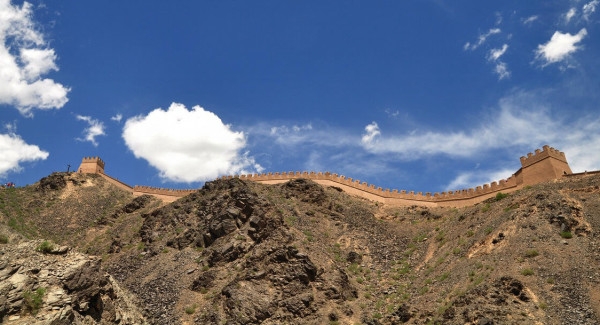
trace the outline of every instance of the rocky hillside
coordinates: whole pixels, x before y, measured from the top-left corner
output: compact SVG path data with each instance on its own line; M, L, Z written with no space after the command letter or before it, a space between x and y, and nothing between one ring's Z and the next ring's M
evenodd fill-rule
M572 178L528 188L461 209L412 207L392 208L350 196L337 187L324 187L303 178L278 185L262 185L236 179L208 182L200 191L167 205L147 195L135 198L93 175L54 174L31 186L0 191L0 217L2 237L0 271L11 276L0 276L0 289L11 293L5 302L0 301L0 314L8 325L27 318L52 319L66 313L90 323L143 323L142 317L151 324L595 324L600 323L599 255L597 238L600 226L600 176ZM30 265L40 264L37 259L78 266L97 276L93 290L69 287L68 270L46 272L63 276L42 281L43 268L31 270ZM36 251L43 238L70 251L58 256ZM21 291L15 291L15 273L31 277ZM39 295L41 305L33 311L24 293ZM65 292L66 296L56 305L56 292Z

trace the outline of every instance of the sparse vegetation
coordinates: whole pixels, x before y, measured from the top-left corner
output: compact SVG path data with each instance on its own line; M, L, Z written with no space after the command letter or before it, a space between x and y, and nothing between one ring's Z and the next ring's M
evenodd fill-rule
M0 244L7 244L9 240L7 235L1 234L0 235Z
M84 239L72 248L103 257L102 264L109 273L118 268L120 276L131 285L140 285L138 297L145 303L168 294L179 295L175 309L166 311L183 321L203 323L252 322L242 319L250 308L261 307L260 295L276 295L285 305L273 305L274 314L289 316L289 323L302 324L305 317L316 323L337 324L368 322L392 323L398 321L397 317L413 317L409 322L442 324L465 318L476 322L481 314L496 324L502 321L490 311L511 315L515 323L544 322L540 317L548 305L564 314L558 300L578 288L564 278L584 274L596 278L595 272L566 272L564 268L572 257L560 255L561 251L587 252L580 249L585 240L572 240L565 246L557 235L559 225L563 222L571 227L572 235L586 232L590 220L573 220L573 211L583 208L582 219L600 203L596 184L568 197L556 190L561 183L550 184L546 193L543 184L526 193L514 191L503 202L499 194L481 204L459 208L441 207L378 207L371 201L354 199L343 192L326 189L325 195L305 186L290 193L285 184L265 185L233 180L228 184L219 180L188 199L181 200L175 209L170 204L159 203L138 213L124 213L111 202L94 203L93 219L101 215L108 221L102 225L87 223L73 235L53 235L57 229L48 231L48 245L67 245L62 240ZM37 209L37 214L48 215L46 205L50 202L51 209L60 209L65 205L55 191L50 198L35 202L23 201L24 218L19 220L10 200L0 202L11 215L0 210L4 223L0 231L14 231L7 227L11 219L14 227L29 225L43 229L26 213ZM42 307L45 295L27 291L29 301L39 300ZM74 215L73 228L89 220L76 218L80 211L68 210ZM166 291L156 292L144 287L148 282ZM63 258L34 253L29 255L54 260ZM11 245L22 240L10 232ZM158 315L149 310L150 319L156 323ZM343 301L343 305L329 304L330 299ZM221 216L227 216L227 223L219 224ZM247 305L248 296L254 301L257 305ZM529 289L536 294L539 300L532 299ZM520 303L497 304L497 300ZM268 317L263 322L278 322ZM135 277L142 274L145 282ZM236 306L226 310L222 306Z
M196 310L197 306L198 305L194 304L185 308L185 313L189 315L194 314Z
M533 249L529 250L527 250L524 254L524 256L528 258L532 258L538 256L539 254L537 250Z
M46 240L39 244L36 249L38 251L46 254L52 252L53 249L54 251L54 244L53 244L49 241Z
M490 208L490 204L488 203L486 203L481 209L482 212L488 212Z
M23 300L24 308L32 314L36 314L43 304L43 298L46 292L46 288L41 287L33 291L27 290L23 292Z
M569 231L562 231L560 234L561 237L567 239L569 239L573 237L572 233Z
M498 192L495 197L495 200L498 201L499 201L507 197L508 195L508 194L500 192Z

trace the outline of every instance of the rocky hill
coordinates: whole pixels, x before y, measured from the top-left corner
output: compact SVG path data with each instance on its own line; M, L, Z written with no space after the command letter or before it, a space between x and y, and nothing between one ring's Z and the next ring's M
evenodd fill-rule
M94 175L56 173L29 187L0 190L0 298L0 316L6 324L60 324L64 323L153 324L600 324L600 254L597 240L600 228L600 176L573 177L530 187L466 208L389 207L345 194L339 187L324 187L303 178L276 185L265 185L234 179L210 182L197 192L168 205L150 196L133 197Z

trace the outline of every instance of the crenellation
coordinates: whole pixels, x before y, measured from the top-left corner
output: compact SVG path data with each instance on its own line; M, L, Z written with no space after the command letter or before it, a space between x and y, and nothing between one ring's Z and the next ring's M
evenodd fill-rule
M450 206L463 206L473 204L490 197L500 191L513 191L527 185L534 184L572 174L564 153L546 145L520 158L522 168L506 179L495 181L472 188L450 191L427 193L385 188L380 187L347 176L329 172L301 171L257 173L228 175L219 177L224 180L236 178L244 180L274 184L297 178L307 178L323 184L338 184L345 190L352 194L391 204L407 205L411 204L433 206L437 205ZM138 186L132 187L116 179L104 174L105 163L98 157L83 157L78 173L98 173L116 185L126 190L132 191L134 195L151 194L166 201L171 201L197 191Z

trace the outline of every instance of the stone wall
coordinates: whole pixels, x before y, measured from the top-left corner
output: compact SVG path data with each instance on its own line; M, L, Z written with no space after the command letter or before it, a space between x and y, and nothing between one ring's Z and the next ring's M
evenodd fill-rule
M393 189L386 189L341 175L328 172L301 172L297 171L227 176L221 177L224 179L235 178L267 184L274 184L283 183L292 179L303 178L310 179L322 185L339 187L349 194L362 197L392 206L420 205L425 206L450 206L459 207L472 205L494 196L499 192L508 193L526 186L556 179L572 174L564 153L546 145L542 149L538 149L534 152L520 158L522 167L511 176L506 179L472 188L445 192L427 193ZM147 194L155 196L167 202L172 202L197 190L179 190L141 186L132 187L116 179L104 174L104 163L99 157L86 157L79 168L79 172L100 174L113 183L123 189L130 191L135 196Z

